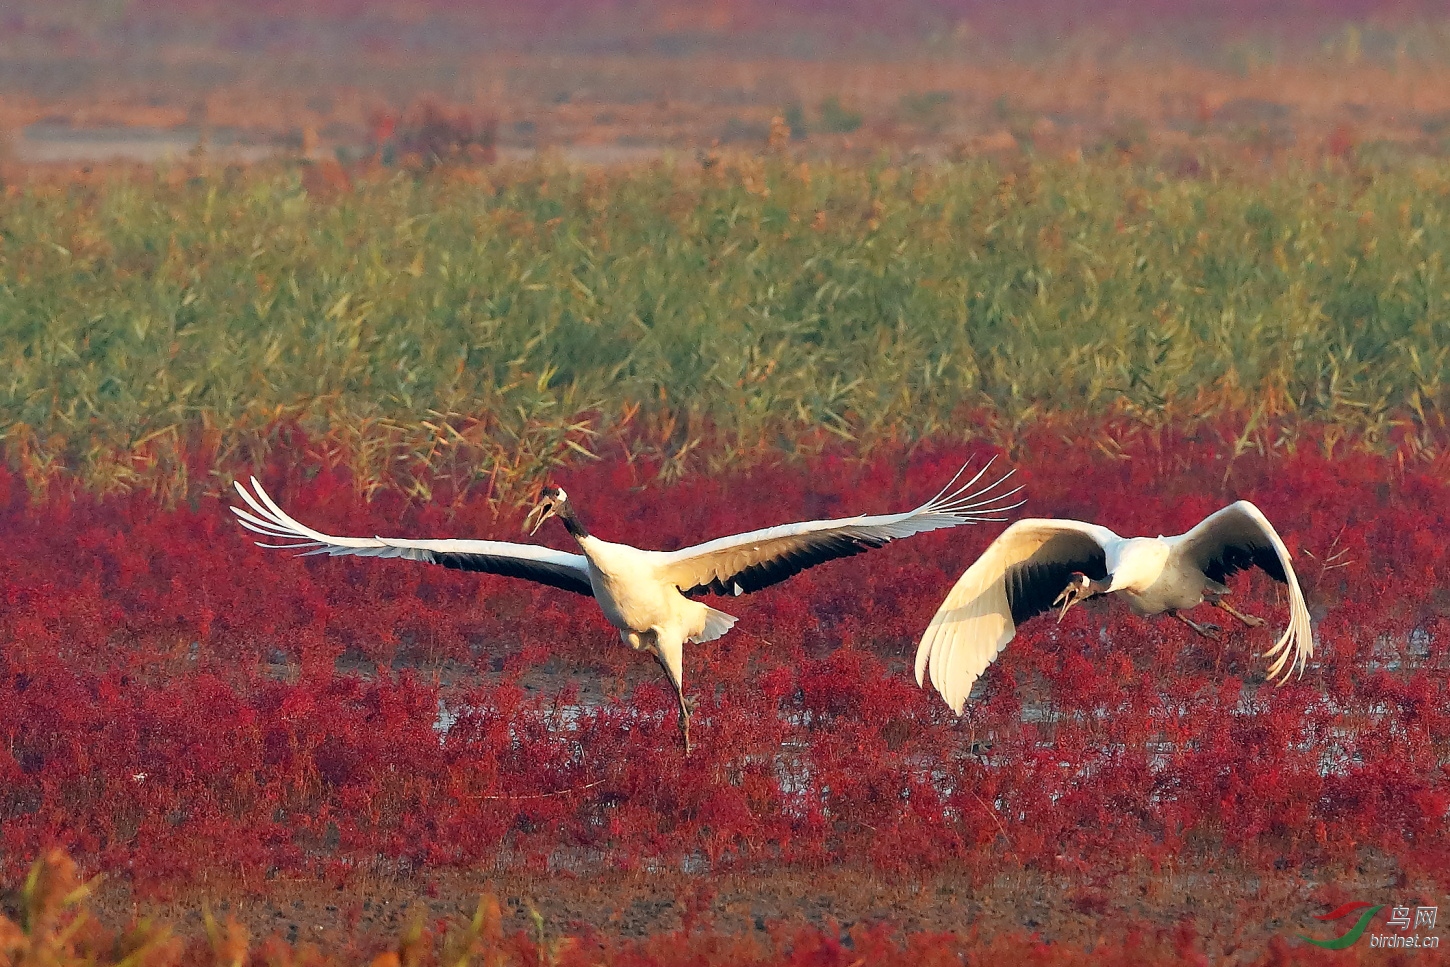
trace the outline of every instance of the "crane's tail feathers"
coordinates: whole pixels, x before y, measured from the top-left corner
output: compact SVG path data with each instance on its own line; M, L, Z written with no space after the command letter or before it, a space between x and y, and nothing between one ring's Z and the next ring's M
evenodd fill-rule
M729 631L737 621L735 617L712 608L706 607L707 612L705 625L702 631L689 639L692 643L699 644L715 640L721 637Z

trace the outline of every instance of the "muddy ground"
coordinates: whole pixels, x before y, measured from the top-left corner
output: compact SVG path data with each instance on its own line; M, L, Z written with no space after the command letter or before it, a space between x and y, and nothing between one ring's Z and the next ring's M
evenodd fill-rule
M291 942L310 941L331 949L355 945L380 948L394 941L416 917L436 926L470 919L484 893L496 896L504 912L506 930L536 934L542 921L545 936L592 934L611 939L634 939L684 929L739 934L806 924L843 933L856 924L886 924L902 934L918 931L958 933L964 937L1015 934L1087 948L1141 930L1168 930L1189 919L1214 954L1227 957L1260 955L1276 935L1288 939L1315 926L1313 915L1324 910L1323 885L1297 875L1272 880L1218 871L1124 875L1089 884L1026 871L977 888L951 872L905 880L863 870L781 871L757 875L607 874L588 876L489 875L481 872L439 872L403 878L359 879L348 886L309 881L273 881L262 891L191 890L168 899L139 898L125 881L114 879L100 886L93 909L110 927L151 916L192 937L203 932L203 908L240 920L255 941L273 935ZM1373 895L1405 889L1388 869L1338 880L1336 889Z

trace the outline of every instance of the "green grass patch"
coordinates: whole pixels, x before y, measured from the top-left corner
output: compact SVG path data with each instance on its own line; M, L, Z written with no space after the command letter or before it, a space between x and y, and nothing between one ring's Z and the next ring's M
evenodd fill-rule
M1378 173L1329 170L1170 178L1150 164L974 161L938 167L840 166L740 158L703 170L688 162L600 173L537 165L425 176L378 172L337 197L310 196L302 169L278 168L78 187L22 186L0 200L0 429L11 457L36 475L80 475L91 488L196 485L179 454L202 446L211 467L259 457L287 420L332 437L367 482L449 472L466 484L529 479L590 446L591 434L622 431L676 455L707 438L719 460L735 453L840 440L868 449L880 441L980 432L965 416L986 413L1008 428L1051 412L1129 413L1151 423L1213 417L1230 410L1335 424L1373 443L1403 418L1439 424L1449 349L1450 166L1427 165Z

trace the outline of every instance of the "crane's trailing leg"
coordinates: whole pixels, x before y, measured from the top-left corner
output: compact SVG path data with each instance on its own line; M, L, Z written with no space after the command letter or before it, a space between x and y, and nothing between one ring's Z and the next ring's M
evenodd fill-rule
M1205 596L1205 602L1224 611L1237 618L1249 627L1257 628L1266 624L1265 620L1256 616L1243 614L1222 600L1221 596Z
M690 720L693 703L684 697L682 682L682 642L677 640L667 640L656 632L654 652L659 663L665 672L676 692L678 702L680 727L686 756L690 754L691 749L690 732Z
M1201 636L1214 640L1218 640L1218 627L1211 625L1201 625L1188 618L1176 610L1171 610L1171 614Z

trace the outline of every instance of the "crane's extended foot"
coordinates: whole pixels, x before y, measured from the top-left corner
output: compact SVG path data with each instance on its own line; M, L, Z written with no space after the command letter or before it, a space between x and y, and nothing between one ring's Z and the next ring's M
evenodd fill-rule
M686 756L688 757L691 751L690 724L693 702L686 700L680 693L679 702L680 722Z
M1237 618L1249 627L1256 628L1262 626L1266 623L1264 619L1256 616L1243 614L1219 598L1218 600L1210 600L1207 602Z
M1182 622L1201 636L1214 640L1218 640L1218 627L1211 625L1201 625L1188 618L1177 611L1172 611L1173 616Z

